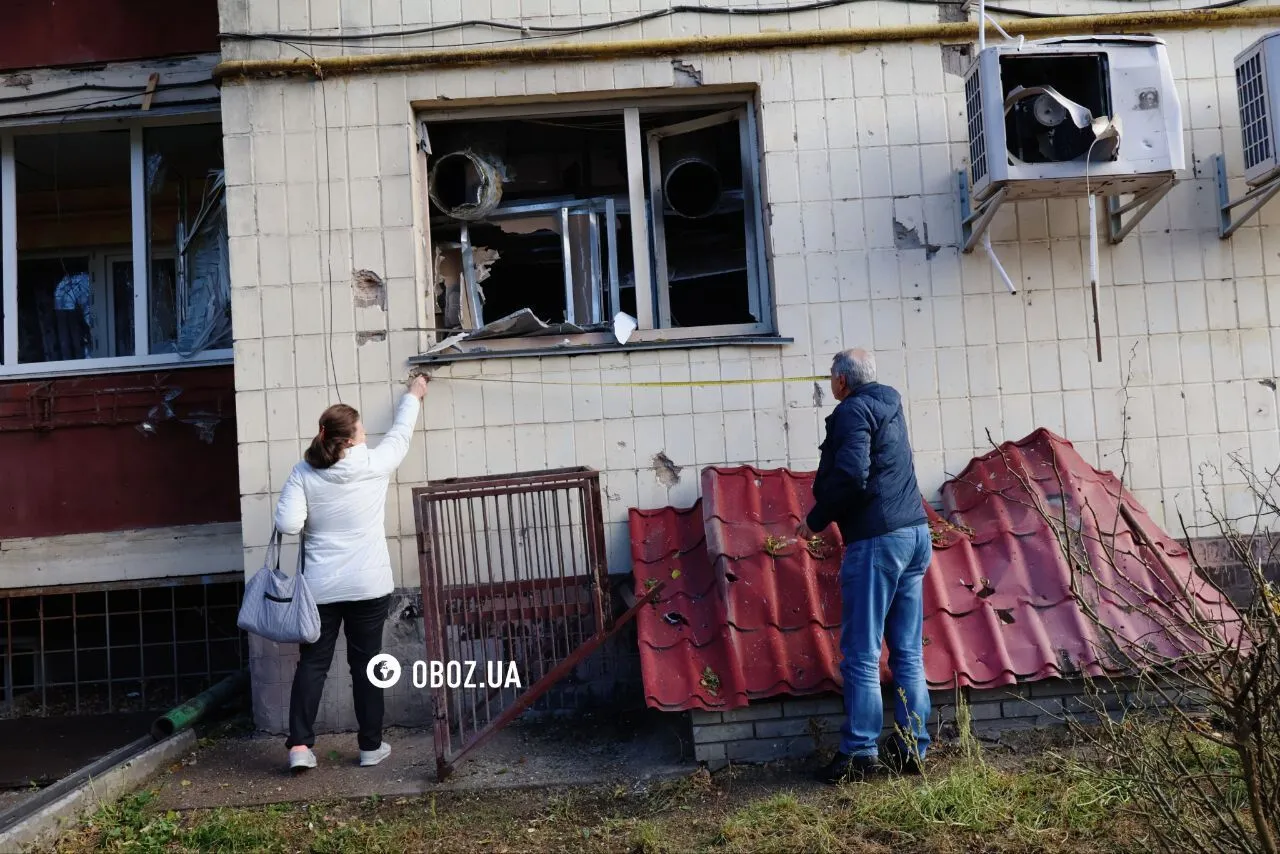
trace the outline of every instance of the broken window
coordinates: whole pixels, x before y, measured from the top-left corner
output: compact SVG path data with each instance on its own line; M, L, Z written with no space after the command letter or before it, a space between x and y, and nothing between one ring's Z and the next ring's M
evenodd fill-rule
M493 338L555 335L556 344L577 333L616 334L621 341L638 325L638 336L670 338L770 333L758 189L758 162L753 105L745 97L734 100L670 100L643 102L633 107L576 105L570 110L436 116L425 122L434 271L436 328L449 337L435 349Z
M193 356L224 357L231 346L225 217L222 188L220 125L213 124L80 132L62 130L0 137L0 220L9 226L0 230L3 330L0 334L0 373L74 369L89 361L96 367L159 364Z

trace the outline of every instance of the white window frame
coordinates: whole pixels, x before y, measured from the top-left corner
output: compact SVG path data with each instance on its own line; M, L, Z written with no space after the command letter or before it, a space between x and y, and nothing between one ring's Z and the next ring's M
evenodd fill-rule
M124 356L32 363L19 362L18 272L18 237L15 141L20 136L52 135L49 124L0 129L0 300L3 306L3 347L0 351L0 379L58 375L73 376L139 368L144 369L232 363L233 349L203 351L187 359L175 353L150 354L150 276L149 227L145 178L144 130L149 127L219 123L221 115L215 108L148 118L59 123L53 133L67 134L107 130L127 130L130 135L131 244L119 250L100 247L89 252L92 264L102 264L105 253L116 257L131 254L134 273L134 353ZM69 249L37 254L87 254ZM103 275L101 287L110 287Z
M621 113L624 123L628 185L628 210L647 214L629 217L636 284L636 318L638 326L627 343L689 342L690 347L705 339L757 339L777 336L776 307L767 255L758 116L759 105L755 93L738 90L682 96L660 95L610 99L607 93L569 103L549 103L452 105L443 109L424 105L417 114L420 130L427 137L437 124L496 119L555 118ZM650 189L644 175L644 164L656 156L658 140L673 129L678 132L684 125L642 131L640 113L666 109L702 109L724 113L741 111L740 131L743 173L744 213L751 238L747 250L749 303L759 311L757 323L678 327L660 325L668 320L665 299L669 294L665 271L658 268L665 256L665 247L654 242L662 236L661 222L655 227L651 211ZM479 342L487 352L565 349L564 344L594 346L614 341L609 332L564 336L487 338ZM431 246L430 203L423 200L429 277L434 280ZM428 296L427 316L441 319L433 296ZM717 116L708 116L688 124L716 123ZM431 165L428 154L422 189L425 197L425 177ZM453 333L439 332L438 340Z

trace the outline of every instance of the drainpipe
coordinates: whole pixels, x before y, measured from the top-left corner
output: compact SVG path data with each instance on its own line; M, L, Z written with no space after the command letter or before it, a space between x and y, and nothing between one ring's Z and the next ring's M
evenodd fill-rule
M158 741L195 724L210 711L218 707L243 691L248 686L249 676L247 669L229 676L187 702L173 709L156 719L151 726L151 737Z

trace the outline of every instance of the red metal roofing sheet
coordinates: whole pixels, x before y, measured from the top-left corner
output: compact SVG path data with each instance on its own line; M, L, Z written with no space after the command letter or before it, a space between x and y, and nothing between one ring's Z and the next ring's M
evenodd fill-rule
M943 489L955 523L973 530L973 534L951 527L930 509L935 535L934 561L926 577L925 661L927 678L934 689L958 684L986 687L1118 668L1100 659L1101 637L1071 592L1072 575L1055 532L1034 507L1067 512L1069 522L1093 538L1080 545L1097 556L1104 531L1116 531L1117 572L1100 573L1091 599L1120 638L1149 638L1158 626L1138 619L1123 599L1176 603L1178 585L1190 583L1203 608L1229 619L1235 611L1206 585L1195 583L1186 551L1160 531L1112 474L1096 472L1061 438L1042 430L972 462L962 475ZM667 710L736 708L763 697L838 691L840 598L837 580L842 546L834 527L823 534L827 547L815 555L803 546L778 542L791 535L811 503L812 474L742 467L705 469L702 500L690 509L632 510L630 519L637 594L659 580L667 583L662 598L637 619L647 703ZM1121 497L1166 564L1137 542L1119 512ZM1178 645L1166 638L1169 653Z

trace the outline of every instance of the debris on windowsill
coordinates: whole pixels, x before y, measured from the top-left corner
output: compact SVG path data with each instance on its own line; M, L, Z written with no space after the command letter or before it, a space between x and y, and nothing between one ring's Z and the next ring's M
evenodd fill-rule
M472 340L505 337L533 337L545 335L561 335L580 334L588 330L574 324L566 323L546 323L536 316L531 309L525 308L504 317L486 324L480 328L469 333L468 338Z
M440 341L426 350L425 354L429 355L446 351L453 348L460 342L468 337L468 333L462 332L450 336Z
M625 345L634 331L638 328L638 323L636 319L623 312L618 312L613 319L613 333L619 344Z
M426 354L434 354L456 349L462 349L458 345L465 341L478 341L490 339L517 337L540 337L583 334L587 332L600 330L604 325L595 325L583 327L568 323L546 323L536 316L531 309L525 308L487 324L474 331L456 333L439 342L427 350ZM570 345L570 341L566 338L563 345Z

